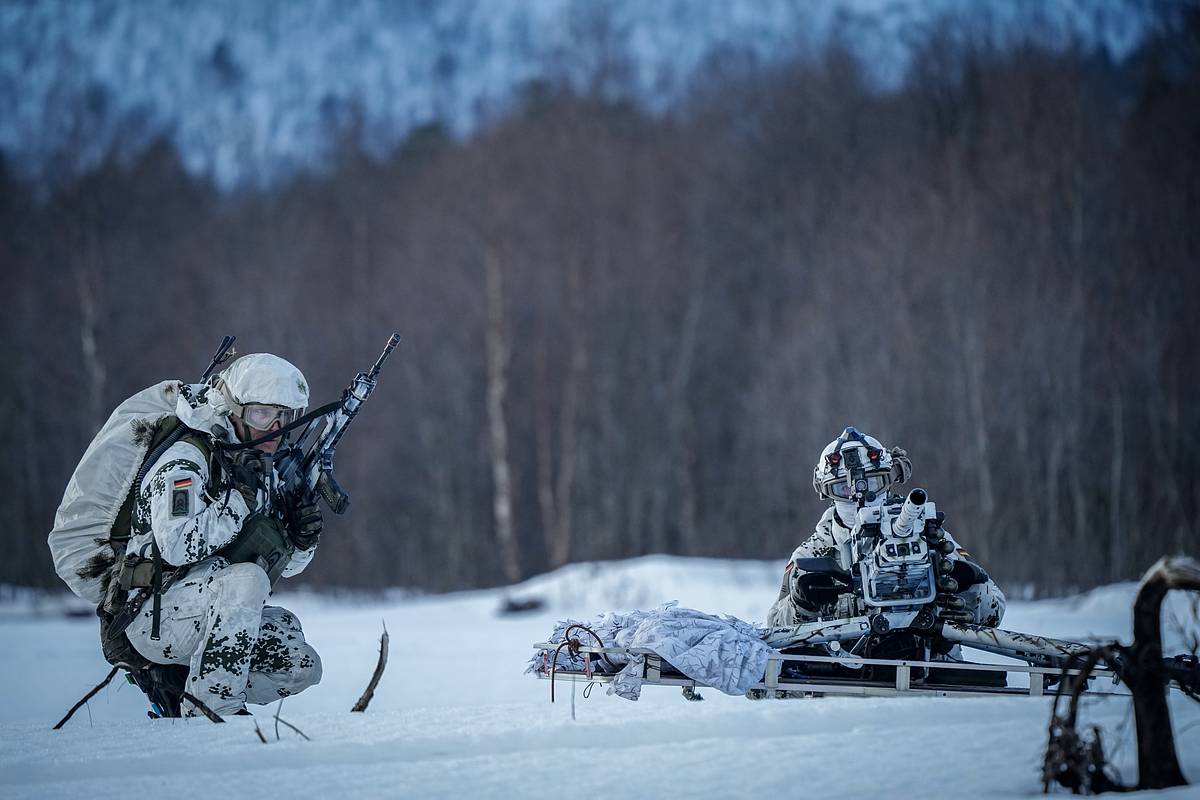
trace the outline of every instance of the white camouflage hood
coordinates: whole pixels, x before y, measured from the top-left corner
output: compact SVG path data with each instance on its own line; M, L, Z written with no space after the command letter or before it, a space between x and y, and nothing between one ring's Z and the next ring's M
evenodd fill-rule
M176 404L175 413L182 423L189 428L208 434L225 441L234 441L231 424L228 419L230 411L220 392L205 384L180 384L179 389L179 396Z

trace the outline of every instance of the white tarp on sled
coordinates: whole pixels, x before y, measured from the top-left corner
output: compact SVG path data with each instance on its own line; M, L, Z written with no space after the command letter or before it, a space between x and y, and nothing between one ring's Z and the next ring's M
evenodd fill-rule
M730 616L715 616L669 603L652 610L605 614L591 621L564 620L557 623L550 641L562 641L567 628L574 624L586 625L609 647L645 648L653 651L689 678L731 695L744 695L747 689L763 679L767 661L773 650L762 641L760 632L751 624ZM643 679L644 656L610 656L614 665L623 667L611 682L608 692L631 700L639 699ZM572 653L564 646L555 657L558 669L580 671L584 670L584 655ZM570 632L583 645L598 645L587 631L577 628ZM543 670L545 657L540 653L532 658L526 672Z

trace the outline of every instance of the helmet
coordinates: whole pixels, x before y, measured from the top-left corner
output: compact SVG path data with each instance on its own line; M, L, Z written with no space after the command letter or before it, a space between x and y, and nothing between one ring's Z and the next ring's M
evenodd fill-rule
M892 484L905 482L911 472L911 466L905 452L899 448L887 449L875 438L864 434L852 427L847 427L840 436L824 448L814 469L813 488L820 496L838 502L856 501L870 502L884 495Z
M299 417L309 402L308 384L300 370L286 360L272 354L260 353L241 357L217 376L214 381L231 413L260 430L267 430L277 418L284 424Z

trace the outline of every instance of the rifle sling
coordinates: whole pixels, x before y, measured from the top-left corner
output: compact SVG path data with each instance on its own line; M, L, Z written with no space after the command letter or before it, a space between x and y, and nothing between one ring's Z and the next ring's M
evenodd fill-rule
M152 533L151 538L153 561L152 590L152 624L150 638L154 641L160 640L161 597L162 591L162 558L155 538Z

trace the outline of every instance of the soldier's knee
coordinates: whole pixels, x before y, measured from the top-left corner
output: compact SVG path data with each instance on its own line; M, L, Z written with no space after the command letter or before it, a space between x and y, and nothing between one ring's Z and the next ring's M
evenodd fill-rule
M299 691L319 683L323 675L323 666L319 654L309 645L305 644L296 677L299 685Z
M270 594L271 584L265 571L255 563L239 563L227 566L215 573L212 577L220 592L230 600L262 604Z
M976 624L986 627L997 627L1002 621L1006 608L1006 597L995 581L989 580L984 583L975 585L962 594L964 598Z
M790 597L784 597L775 602L768 612L767 625L771 627L787 627L803 623L815 619L815 615L798 607Z

